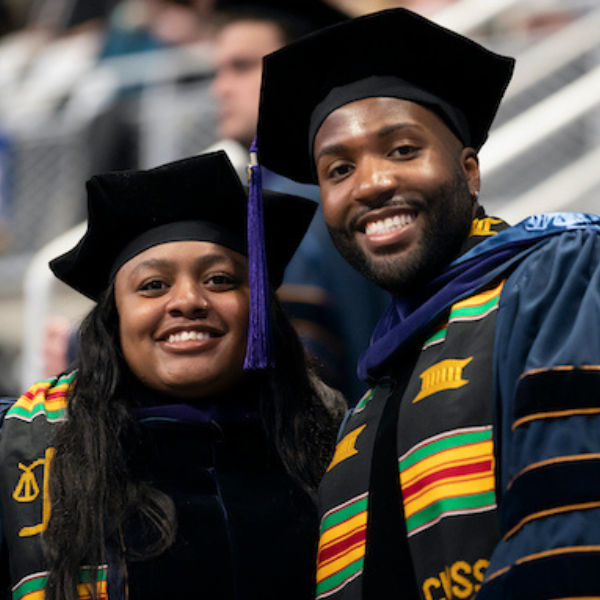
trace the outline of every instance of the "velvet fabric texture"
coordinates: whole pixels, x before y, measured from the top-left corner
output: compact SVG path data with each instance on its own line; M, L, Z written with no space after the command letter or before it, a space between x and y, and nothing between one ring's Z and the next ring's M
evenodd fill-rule
M395 77L418 87L457 109L466 117L470 134L469 144L478 150L484 143L502 97L512 75L515 60L491 52L471 40L440 26L413 12L399 8L372 13L319 31L266 56L263 63L263 80L257 133L260 150L260 163L277 173L303 183L315 182L312 152L309 139L311 119L316 108L332 90L374 76Z
M96 175L87 182L88 200L88 228L82 239L74 248L50 262L50 266L57 277L71 287L95 301L110 285L115 263L125 248L138 238L159 227L177 222L194 221L203 222L211 226L211 234L200 241L210 241L247 254L247 193L225 153L217 152L184 159L145 171L128 171ZM290 195L264 191L265 247L271 284L277 288L282 280L284 270L305 233L316 210L316 202ZM147 243L136 247L140 252L149 247Z
M142 419L143 434L138 453L140 464L138 473L172 497L177 510L178 530L175 545L157 559L128 565L129 600L149 600L176 597L201 597L208 600L242 600L287 598L291 600L310 600L314 593L313 585L318 524L315 506L306 492L287 475L275 453L268 445L252 402L241 400L228 408L203 406L204 416L198 414L189 421L180 410L175 420L170 409L160 409L161 417L147 413ZM125 542L144 534L134 525L124 531Z

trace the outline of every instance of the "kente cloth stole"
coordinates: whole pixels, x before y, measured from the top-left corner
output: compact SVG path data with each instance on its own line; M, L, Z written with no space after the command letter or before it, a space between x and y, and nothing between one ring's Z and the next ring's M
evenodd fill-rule
M426 600L471 599L479 589L492 551L499 539L496 510L492 420L493 403L492 362L496 316L503 284L501 280L456 303L432 327L420 350L400 403L397 433L398 480L402 494L406 534L415 577L405 584L416 587L416 594ZM363 397L344 426L335 454L320 489L322 515L317 574L317 598L376 600L363 595L363 571L371 543L369 536L371 461L380 419L386 403L400 386L390 378L381 381Z
M2 505L2 526L9 553L13 600L43 600L48 574L48 566L43 554L40 535L45 531L50 517L49 474L54 453L52 442L57 426L66 419L66 411L68 392L75 378L76 372L58 378L42 381L34 385L10 408L5 417L0 438L0 497ZM91 598L86 582L90 581L90 571L82 568L78 588L81 599ZM98 597L102 600L107 600L107 568L101 568L98 574Z

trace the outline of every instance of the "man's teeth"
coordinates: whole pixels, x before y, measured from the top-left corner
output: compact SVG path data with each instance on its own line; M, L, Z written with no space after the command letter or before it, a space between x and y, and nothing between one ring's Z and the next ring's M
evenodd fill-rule
M205 332L191 331L184 331L179 333L173 334L168 335L168 342L173 343L189 341L197 341L209 339L211 337L209 333Z
M398 215L378 221L368 223L365 229L366 235L373 235L387 233L394 230L402 228L410 224L415 219L415 215L403 214L405 215Z

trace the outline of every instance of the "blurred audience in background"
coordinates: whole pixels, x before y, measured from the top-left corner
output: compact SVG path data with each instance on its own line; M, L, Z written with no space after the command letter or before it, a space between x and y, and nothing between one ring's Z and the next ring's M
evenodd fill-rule
M58 235L76 225L83 217L83 183L95 172L148 167L205 151L217 142L237 162L242 178L255 125L262 56L303 34L339 19L401 5L433 19L463 0L257 0L251 3L238 0L0 0L0 276L3 282L0 298L0 367L5 387L20 389L19 337L23 335L23 280L29 258ZM324 257L335 256L319 215L290 270L282 293L308 346L319 356L330 382L343 388L345 382L353 382L349 394L351 402L362 387L353 376L356 354L367 344L367 335L385 300L373 298L358 275ZM526 0L501 11L477 30L477 35L490 36L505 45L499 50L512 54L569 23L572 18L597 9L594 0ZM46 374L52 374L58 363L52 361L68 346L59 339L74 323L48 322L52 342ZM265 186L319 198L315 189L299 189L293 184L265 172ZM556 76L568 83L598 62L591 48L568 73ZM540 86L518 99L524 110L538 102L546 89ZM585 124L585 136L592 144L598 129ZM528 181L537 166L522 160ZM517 173L503 189L510 197ZM38 331L43 331L47 323L39 323ZM555 142L547 147L566 146Z
M45 0L33 3L22 28L11 33L0 46L0 62L1 68L0 84L7 85L18 94L19 101L18 106L5 107L11 117L27 119L31 111L40 113L41 109L52 110L70 94L80 78L95 66L103 40L107 17L116 0Z
M85 10L74 11L67 21L72 24L78 11L77 22L87 31L88 49L84 59L98 62L177 47L210 46L214 59L214 77L211 88L216 108L216 119L207 126L212 129L213 137L229 148L232 159L237 160L239 173L244 179L249 147L255 132L259 96L262 56L318 28L346 18L345 14L319 0L289 0L284 11L276 1L260 0L249 3L232 0L123 0L116 4L109 0L99 0ZM387 301L384 295L347 266L338 256L321 219L317 218L288 272L281 296L307 348L327 381L356 400L364 388L355 375L356 359L368 343L368 336ZM111 105L101 112L88 127L93 144L87 175L93 172L152 166L140 152L139 140L143 123L136 119L142 95L149 82L122 84ZM67 365L72 358L74 334L71 325L62 316L50 318L44 327L44 376L50 376ZM301 186L265 171L263 187L318 198L317 187ZM165 103L165 119L179 108ZM207 99L197 96L197 111L202 111ZM180 149L181 155L161 156L160 160L176 159L187 154ZM58 15L54 13L54 31L59 32ZM197 145L195 153L213 148Z
M436 13L457 0L335 0L335 5L348 14L354 16L358 16L381 10L400 7L409 9L430 18Z
M116 56L137 52L198 43L210 43L213 33L212 16L216 0L122 0L110 14L104 45L101 54L101 58Z

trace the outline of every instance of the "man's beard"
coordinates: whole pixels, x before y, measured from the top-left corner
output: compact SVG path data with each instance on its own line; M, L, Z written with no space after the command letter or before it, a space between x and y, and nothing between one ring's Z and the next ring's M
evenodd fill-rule
M414 247L399 255L392 253L386 256L377 256L366 253L358 243L353 232L342 229L328 228L334 244L344 259L364 276L381 288L397 296L407 295L426 284L443 270L459 253L470 232L473 216L473 203L467 182L462 172L457 171L452 180L438 189L437 193L426 198L421 204L427 209L420 212L417 219L426 218L420 238Z

